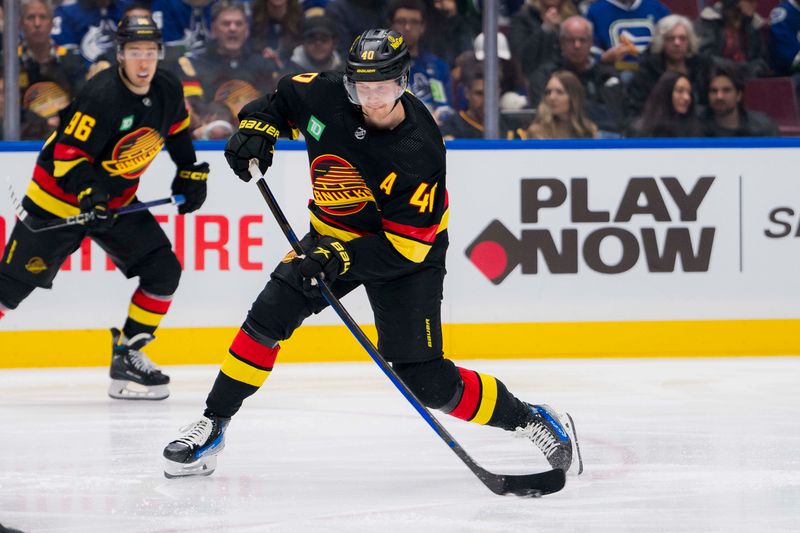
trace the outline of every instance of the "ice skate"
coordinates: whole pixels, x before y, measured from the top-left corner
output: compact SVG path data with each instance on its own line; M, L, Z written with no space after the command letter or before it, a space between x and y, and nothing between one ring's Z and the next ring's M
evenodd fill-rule
M125 343L121 343L121 331L112 327L112 360L110 368L111 383L108 390L109 396L116 399L137 400L162 400L169 396L168 384L171 378L161 372L147 356L139 350L154 339L152 335L145 333L136 335Z
M562 469L567 473L574 473L579 476L583 471L583 465L573 419L568 413L558 414L550 407L546 405L530 405L533 420L526 426L516 428L518 436L531 440L543 453L552 467Z
M216 467L216 457L225 447L224 433L229 422L229 418L203 416L201 419L180 429L182 436L168 444L163 451L165 462L164 476L168 478L203 475L207 476L213 473Z

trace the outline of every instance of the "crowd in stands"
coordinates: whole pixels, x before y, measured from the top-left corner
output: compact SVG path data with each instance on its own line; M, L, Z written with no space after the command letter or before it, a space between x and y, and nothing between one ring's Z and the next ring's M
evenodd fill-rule
M413 58L408 87L430 110L446 138L481 138L484 131L484 93L487 83L498 83L501 138L513 139L656 137L778 136L799 134L796 87L800 81L800 0L707 0L617 0L500 0L500 32L497 37L500 80L483 79L484 48L479 0L19 0L19 85L23 139L44 139L59 125L59 113L93 74L116 65L114 34L118 20L127 14L150 13L162 29L165 45L163 66L181 79L195 139L225 139L234 131L237 113L246 102L273 89L282 75L343 69L348 47L355 37L368 27L389 27L403 35Z

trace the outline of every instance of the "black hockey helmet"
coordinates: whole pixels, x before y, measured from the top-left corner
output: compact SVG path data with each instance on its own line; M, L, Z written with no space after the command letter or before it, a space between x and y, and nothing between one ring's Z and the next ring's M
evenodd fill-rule
M157 43L161 49L162 45L162 34L152 17L144 15L126 16L119 22L116 35L116 40L118 51L122 49L126 43L138 41L149 41Z
M398 99L407 86L411 60L408 48L402 35L395 31L384 29L368 29L356 38L350 48L346 63L346 70L344 80L350 100L355 104L359 104L355 86L355 82L363 82L396 80L401 89L397 95Z

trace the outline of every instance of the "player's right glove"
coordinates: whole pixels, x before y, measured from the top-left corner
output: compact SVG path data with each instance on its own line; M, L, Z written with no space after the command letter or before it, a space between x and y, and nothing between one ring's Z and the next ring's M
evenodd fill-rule
M231 136L227 143L224 151L227 162L239 178L246 182L250 180L249 161L254 158L258 160L259 169L263 175L271 165L273 158L274 146L279 136L278 128L271 124L266 115L259 113L253 113L241 120L238 131Z
M305 251L305 256L299 264L299 271L304 278L309 281L320 274L329 283L333 283L337 277L344 274L350 269L352 257L343 242L328 236L321 236L318 241Z
M83 225L92 230L104 230L110 228L114 222L113 214L111 214L108 207L109 195L103 188L96 185L92 185L83 189L77 196L79 202L81 214L89 215Z

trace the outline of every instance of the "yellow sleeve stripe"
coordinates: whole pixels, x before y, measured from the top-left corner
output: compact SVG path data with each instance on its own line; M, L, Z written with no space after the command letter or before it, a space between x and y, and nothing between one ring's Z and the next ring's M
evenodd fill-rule
M495 377L478 373L482 384L482 392L479 409L475 416L469 421L476 423L485 425L489 422L494 412L497 402L497 383Z
M188 128L190 124L190 118L188 115L185 119L178 123L174 124L169 130L168 135L174 135Z
M424 260L431 248L431 245L414 240L402 237L393 233L385 232L383 233L396 250L407 259L415 263L419 263Z
M238 359L232 355L228 354L222 364L221 371L230 378L256 387L261 387L271 372L262 370L249 365Z
M341 241L346 242L354 239L360 237L358 234L337 228L324 222L312 213L311 214L311 223L313 228L322 235L333 237Z
M89 160L85 157L67 161L58 160L54 160L54 170L53 175L55 178L59 178L65 175L81 162L87 161Z
M64 218L77 215L81 212L79 208L54 197L46 192L35 182L31 179L26 194L34 203L43 209L57 216Z
M131 303L129 307L128 315L132 320L145 325L155 327L159 325L165 314L154 313L143 309L135 304Z

